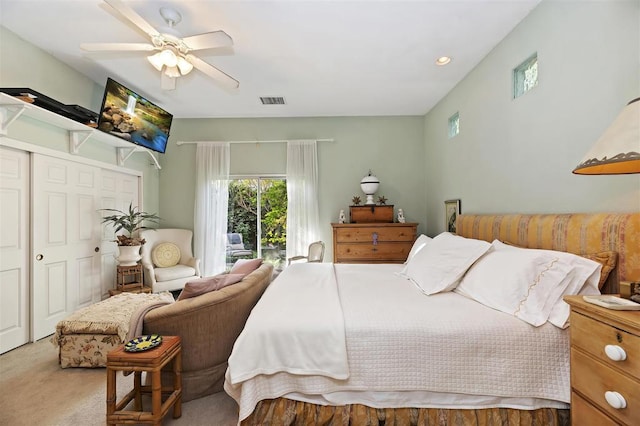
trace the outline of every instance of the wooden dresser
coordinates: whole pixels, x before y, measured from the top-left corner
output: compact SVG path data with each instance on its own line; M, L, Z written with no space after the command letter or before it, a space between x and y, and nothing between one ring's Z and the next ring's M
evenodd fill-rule
M570 325L571 347L571 415L572 425L588 426L617 425L640 425L640 311L617 311L584 302L581 296L567 296L564 300L571 305Z
M362 223L340 224L333 223L333 262L338 263L403 263L406 259L416 238L417 223Z

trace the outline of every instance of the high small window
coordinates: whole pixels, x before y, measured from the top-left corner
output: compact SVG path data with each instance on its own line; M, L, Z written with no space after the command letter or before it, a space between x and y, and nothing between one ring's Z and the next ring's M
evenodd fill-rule
M448 118L448 138L452 138L459 134L460 129L459 118L459 114L457 111L455 114Z
M514 89L514 99L522 95L538 85L538 68L537 53L536 53L520 65L514 69L513 73Z

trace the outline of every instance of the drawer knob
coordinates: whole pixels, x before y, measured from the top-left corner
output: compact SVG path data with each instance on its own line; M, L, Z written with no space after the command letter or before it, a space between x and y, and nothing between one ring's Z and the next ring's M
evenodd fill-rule
M608 358L609 358L613 361L622 361L626 360L626 354L625 350L621 347L617 345L606 345L605 348L605 352Z
M616 409L623 409L627 406L625 398L619 393L614 391L606 391L605 394L605 398L608 404L612 407Z

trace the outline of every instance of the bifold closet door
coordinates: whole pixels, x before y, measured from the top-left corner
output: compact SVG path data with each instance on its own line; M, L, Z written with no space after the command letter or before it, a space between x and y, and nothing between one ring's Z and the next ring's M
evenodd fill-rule
M33 153L31 157L32 183L32 247L31 251L32 273L32 340L38 340L53 333L58 322L79 308L100 300L100 213L96 202L101 168Z
M29 178L29 153L5 147L0 147L0 354L29 342L29 205L30 199Z

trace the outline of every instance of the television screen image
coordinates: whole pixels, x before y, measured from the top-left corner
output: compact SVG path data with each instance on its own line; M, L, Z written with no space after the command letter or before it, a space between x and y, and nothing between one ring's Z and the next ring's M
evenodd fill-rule
M138 145L161 153L165 152L171 126L173 115L131 90L110 78L108 78L98 119L98 129Z

